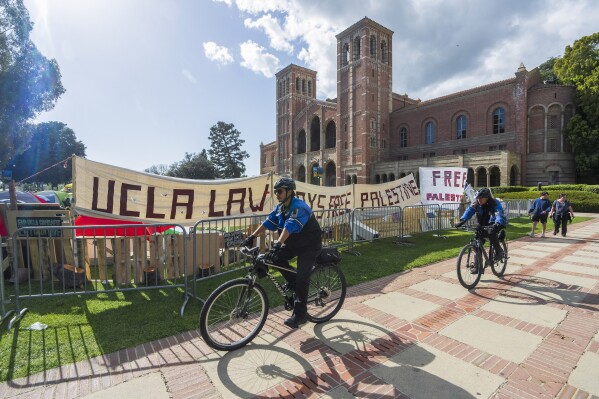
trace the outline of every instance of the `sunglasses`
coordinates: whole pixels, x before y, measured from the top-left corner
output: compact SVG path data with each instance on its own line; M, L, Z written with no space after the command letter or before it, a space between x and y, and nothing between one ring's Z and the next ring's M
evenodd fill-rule
M276 191L275 189L275 194L278 195L282 194L285 190L283 189L277 189Z

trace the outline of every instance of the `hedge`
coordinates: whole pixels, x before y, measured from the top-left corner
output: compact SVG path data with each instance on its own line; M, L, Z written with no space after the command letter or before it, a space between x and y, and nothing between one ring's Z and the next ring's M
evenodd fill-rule
M560 185L560 190L555 190L548 187L542 189L542 191L547 191L549 194L549 200L552 202L559 198L559 194L563 192L567 194L569 202L571 202L574 213L579 212L599 213L599 194L590 191L572 190L568 190L561 188L566 185ZM540 197L541 191L538 191L535 186L535 189L530 191L508 192L501 194L501 198L505 200L512 199L535 199ZM498 193L493 189L494 194Z

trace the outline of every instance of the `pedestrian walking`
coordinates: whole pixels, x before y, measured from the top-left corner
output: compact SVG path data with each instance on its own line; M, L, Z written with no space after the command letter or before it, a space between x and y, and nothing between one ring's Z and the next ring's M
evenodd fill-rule
M571 221L574 216L573 210L571 204L567 199L567 194L562 193L557 200L554 201L549 215L553 220L555 225L553 235L557 235L560 231L561 226L561 233L562 237L565 237L567 233L567 225L569 221Z
M543 191L540 196L540 198L534 200L529 210L529 215L532 220L532 225L530 234L530 237L535 237L535 230L538 222L541 222L542 228L542 232L540 237L544 238L545 236L548 216L552 208L552 205L548 198L548 191Z

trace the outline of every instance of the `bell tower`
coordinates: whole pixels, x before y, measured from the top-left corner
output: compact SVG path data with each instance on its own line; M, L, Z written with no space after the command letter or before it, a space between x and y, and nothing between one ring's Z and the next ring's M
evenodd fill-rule
M371 165L384 158L390 143L389 115L392 109L392 31L366 17L337 35L337 65L339 130L338 153L342 176L357 176L357 183L372 183Z

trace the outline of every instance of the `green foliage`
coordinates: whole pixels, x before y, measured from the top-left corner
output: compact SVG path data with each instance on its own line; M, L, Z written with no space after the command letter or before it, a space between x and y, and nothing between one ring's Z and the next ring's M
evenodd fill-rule
M86 146L76 138L74 131L61 122L46 122L31 126L32 133L28 149L13 159L13 179L17 181L27 178L69 157L74 154L81 157L85 157ZM72 169L69 162L66 168L61 166L53 167L27 181L31 183L49 183L54 187L72 180Z
M27 11L22 0L0 0L0 149L0 169L3 169L12 158L25 150L29 141L30 132L26 124L41 112L52 109L56 100L64 93L59 67L55 60L49 60L42 55L30 39L29 35L32 25Z
M559 79L554 69L555 62L560 58L558 57L552 57L543 63L538 67L541 77L541 81L546 83L550 83L559 84Z
M572 146L575 157L578 176L595 176L599 174L599 156L596 151L599 146L599 32L575 40L573 46L567 46L563 57L555 61L554 68L560 80L566 84L574 85L577 90L577 114L571 118L565 132L566 138Z
M564 191L562 192L579 191L585 191L586 187L588 187L587 185L583 184L560 184L556 185L553 185L543 186L543 190ZM531 188L531 191L536 191L536 186L535 188Z
M150 167L146 169L144 169L145 172L163 176L167 174L169 169L169 166L165 164L159 164L157 165L153 165Z
M560 193L564 192L568 195L568 199L572 204L574 212L584 212L599 213L599 194L588 191L562 190L555 190L543 188L542 192L546 190L549 194L549 200L553 202L554 200L558 199ZM508 193L506 193L501 198L505 200L514 199L535 199L540 197L540 191L535 190L531 191Z
M184 159L171 165L166 175L174 177L193 179L214 179L216 176L216 171L213 163L202 154L186 153Z
M228 124L220 121L211 128L209 138L211 142L211 146L209 150L210 159L215 166L217 177L224 178L238 178L244 176L246 169L243 161L250 156L246 151L241 150L241 147L245 141L240 138L240 132L235 128L233 124Z
M496 187L491 187L491 189L494 195L499 194L514 192L529 191L530 189L529 187L519 186L500 186Z

